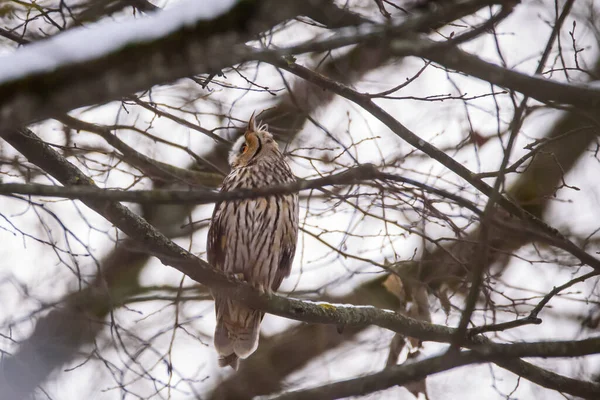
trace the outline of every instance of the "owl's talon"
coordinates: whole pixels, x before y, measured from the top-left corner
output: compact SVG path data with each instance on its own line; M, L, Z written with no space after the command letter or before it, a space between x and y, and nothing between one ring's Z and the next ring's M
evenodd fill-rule
M262 295L266 294L269 295L270 295L269 290L267 290L267 287L261 283L255 282L250 285Z
M258 290L261 295L264 295L266 292L265 286L261 284L258 285Z
M266 286L262 284L258 284L257 289L261 295L265 295L269 297L269 298L272 297L273 293L273 292L269 286Z
M231 275L233 279L240 281L245 282L245 278L243 273L235 273Z

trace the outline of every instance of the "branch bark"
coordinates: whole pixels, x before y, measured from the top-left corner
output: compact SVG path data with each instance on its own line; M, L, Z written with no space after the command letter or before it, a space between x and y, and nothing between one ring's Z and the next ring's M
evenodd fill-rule
M486 196L490 196L493 191L489 185L477 177L467 168L439 149L419 137L404 126L392 116L374 103L369 96L359 93L352 89L297 64L280 58L266 57L265 61L305 79L321 87L331 91L357 104L369 112L389 128L393 132L409 144L425 153L452 171ZM497 203L509 213L517 217L548 235L557 239L562 243L561 248L575 256L583 263L595 269L600 269L600 261L580 248L559 232L505 196L499 196Z
M63 114L75 108L116 100L135 92L145 90L155 85L171 82L177 79L207 72L214 73L232 65L259 59L258 54L269 55L294 54L317 51L325 51L366 41L376 41L391 36L424 31L472 13L485 6L503 2L503 0L467 0L442 7L437 11L412 17L397 26L389 27L376 27L366 33L354 30L336 38L320 42L312 41L282 50L259 50L246 47L244 43L259 33L298 15L310 14L312 10L329 3L325 0L313 0L302 2L269 0L264 2L250 0L239 3L226 14L211 21L203 21L152 41L140 43L89 59L84 62L62 66L50 72L43 72L0 83L0 129L12 129L44 119Z
M270 0L266 1L249 0L240 2L224 15L209 21L200 21L192 26L186 26L164 37L152 41L139 43L79 63L61 66L52 71L42 72L0 83L0 129L14 128L66 113L75 108L119 99L132 93L150 88L154 85L171 82L177 79L206 72L217 72L226 67L252 59L251 52L233 51L259 33L300 14L305 10L319 6L328 0L312 0L304 2Z
M118 203L113 203L102 200L86 199L84 203L116 226L150 253L158 257L164 264L169 265L196 281L234 297L257 309L296 320L307 322L354 326L376 325L428 340L446 341L453 330L444 326L429 324L383 310L374 308L315 303L276 296L261 295L248 284L236 281L213 268L205 262L172 242L146 221ZM88 177L29 130L0 132L2 137L32 162L47 172L63 184L96 186Z
M292 373L301 369L309 362L326 352L335 348L352 339L366 328L362 327L346 327L340 332L338 328L330 325L312 324L303 324L299 326L294 326L283 332L272 337L261 338L259 348L253 356L242 363L239 370L218 385L208 398L212 400L219 400L248 398L280 392L284 389L283 380ZM381 277L358 286L352 293L339 297L327 297L322 300L333 303L367 305L385 309L394 309L398 307L398 299L385 289Z
M472 364L499 360L501 364L512 362L511 358L518 357L565 357L577 355L597 354L600 350L600 342L598 338L579 341L502 344L489 344L476 347L472 350L455 353L448 353L412 363L393 367L374 374L304 390L287 393L274 398L278 400L298 400L311 399L320 400L335 399L368 394L395 386L404 385L431 375L461 366ZM596 399L600 394L600 385L593 383L562 377L554 381L547 379L542 386L565 392L588 399ZM549 373L548 378L557 374Z
M249 199L263 197L272 195L293 193L305 190L317 189L334 185L348 185L361 184L375 186L381 185L376 181L384 181L407 184L416 187L454 202L476 214L482 213L475 204L455 194L398 175L380 172L373 165L364 164L341 172L320 178L307 180L299 180L293 184L277 185L249 190L240 189L227 192L220 192L204 189L180 190L163 189L147 190L134 190L104 189L93 186L82 186L78 185L60 186L37 184L0 183L0 194L10 195L15 194L55 197L82 200L100 200L114 202L123 201L144 204L207 204L224 201Z

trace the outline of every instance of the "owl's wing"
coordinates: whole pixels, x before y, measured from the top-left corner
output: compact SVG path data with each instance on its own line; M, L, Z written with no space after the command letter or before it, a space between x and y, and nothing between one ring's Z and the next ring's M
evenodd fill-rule
M222 220L223 212L225 207L225 203L217 203L215 207L209 228L207 246L207 257L210 265L221 270L225 260L225 241L224 237L225 233L224 225Z
M284 240L281 249L281 253L279 265L277 270L275 276L272 286L272 290L277 290L281 284L284 278L286 278L290 274L294 256L296 248L296 235L294 235L293 241L289 241Z
M283 238L281 246L280 259L272 286L272 290L277 290L281 284L282 280L290 274L293 261L295 255L298 232L298 199L296 194L292 198L292 209L290 213L290 218L286 221L288 222L289 234Z

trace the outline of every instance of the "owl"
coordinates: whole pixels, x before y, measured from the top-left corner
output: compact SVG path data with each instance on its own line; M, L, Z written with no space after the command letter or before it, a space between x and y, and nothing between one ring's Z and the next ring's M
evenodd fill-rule
M299 215L298 194L293 193L236 201L225 201L216 204L208 233L207 253L209 264L227 274L243 280L263 292L270 292L278 289L283 279L289 275L296 248ZM229 156L231 171L224 180L221 191L229 191L239 189L250 189L296 182L296 179L273 137L264 126L258 126L252 116L244 135L235 142ZM218 291L212 291L215 301L216 323L214 344L219 356L219 364L222 368L228 365L237 370L240 358L245 359L258 348L260 326L264 313L250 308L229 297L219 295Z

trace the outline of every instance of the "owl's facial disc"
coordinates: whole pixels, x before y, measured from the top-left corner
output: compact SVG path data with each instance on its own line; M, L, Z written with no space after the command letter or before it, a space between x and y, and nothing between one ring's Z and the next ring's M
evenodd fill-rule
M244 140L239 148L238 159L242 164L246 164L254 158L259 155L262 149L262 141L255 132L246 132L244 136Z
M252 131L247 131L244 136L245 138L245 143L241 146L240 151L240 155L246 155L250 156L249 160L250 159L260 153L262 149L262 142L260 138L256 132Z
M247 165L261 153L263 147L262 142L256 132L247 131L244 136L240 137L234 145L229 157L230 165L233 167L239 167Z
M252 116L245 133L234 145L229 157L230 165L235 168L245 166L256 160L262 159L266 159L278 153L278 147L271 134L266 130L266 126L257 126Z

